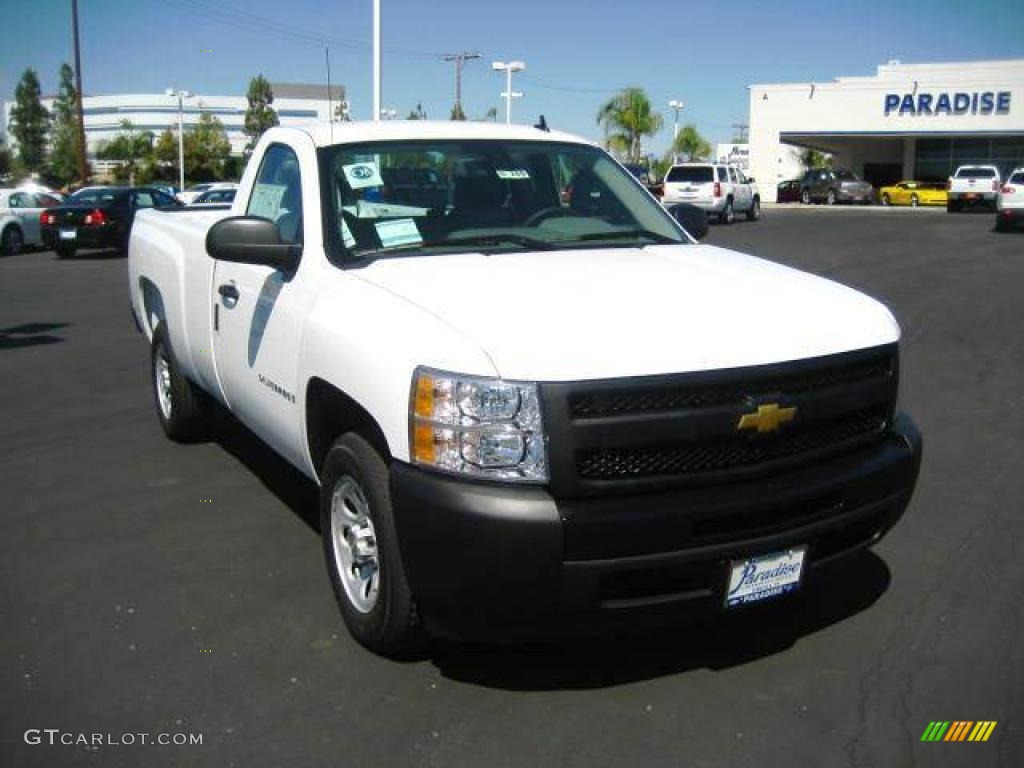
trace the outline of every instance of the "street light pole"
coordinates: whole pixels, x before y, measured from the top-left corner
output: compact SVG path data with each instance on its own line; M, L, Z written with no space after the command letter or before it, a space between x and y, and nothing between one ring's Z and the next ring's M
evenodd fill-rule
M373 0L373 120L378 122L381 118L382 74L381 27L381 0Z
M679 125L679 113L685 106L683 101L673 99L668 102L668 106L674 110L673 144L673 163L678 162L678 156L675 150L676 141L678 137Z
M512 61L508 62L496 61L492 63L492 69L496 71L504 71L506 75L506 90L501 95L506 101L506 123L511 125L511 107L513 98L521 98L524 93L512 91L512 73L522 71L526 69L525 63L521 61Z
M179 189L184 192L185 184L183 142L183 99L192 96L191 92L186 90L168 89L165 92L167 96L176 97L178 101L178 138L179 160Z

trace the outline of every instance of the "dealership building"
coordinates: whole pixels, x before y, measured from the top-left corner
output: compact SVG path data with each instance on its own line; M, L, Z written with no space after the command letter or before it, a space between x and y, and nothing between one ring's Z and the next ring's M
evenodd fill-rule
M152 132L155 136L168 129L177 132L179 116L178 98L164 93L118 94L83 96L83 118L88 156L92 161L99 146L121 132L123 120L129 120L134 130ZM285 126L320 120L326 121L345 99L345 88L339 85L332 86L329 94L326 85L286 83L271 83L274 100L272 105L278 115L280 124ZM247 97L192 94L182 100L182 121L186 131L198 122L201 114L208 113L218 118L224 126L233 154L240 155L249 140L244 131L244 117L248 107ZM9 140L14 141L10 129L10 112L15 103L7 101L4 105L4 127ZM53 98L42 99L43 106L52 111Z
M831 82L749 85L749 173L759 181L764 200L774 200L776 184L794 177L791 148L810 148L832 154L834 166L848 168L877 186L905 179L945 181L959 165L971 163L994 164L1005 174L1024 165L1024 59L949 63L905 64L895 60L878 67L875 76L840 77Z

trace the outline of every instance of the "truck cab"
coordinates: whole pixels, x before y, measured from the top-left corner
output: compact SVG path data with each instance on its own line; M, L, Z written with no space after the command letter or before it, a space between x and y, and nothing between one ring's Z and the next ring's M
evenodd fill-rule
M913 493L921 455L920 434L898 405L899 326L884 305L843 285L742 254L701 244L684 229L688 208L664 208L612 156L585 139L535 128L454 122L399 121L273 128L258 143L230 209L140 212L130 237L129 284L133 312L149 343L153 397L158 422L170 439L193 442L209 435L211 408L227 409L318 486L323 558L343 619L357 641L384 655L403 654L429 634L500 641L560 632L673 622L693 613L725 613L791 595L824 564L877 542L901 516Z

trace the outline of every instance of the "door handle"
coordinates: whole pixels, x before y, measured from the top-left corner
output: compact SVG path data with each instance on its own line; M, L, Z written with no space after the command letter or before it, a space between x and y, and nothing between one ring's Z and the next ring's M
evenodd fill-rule
M237 302L240 296L239 292L236 286L232 284L223 284L218 287L218 292L222 298L226 300L226 301Z

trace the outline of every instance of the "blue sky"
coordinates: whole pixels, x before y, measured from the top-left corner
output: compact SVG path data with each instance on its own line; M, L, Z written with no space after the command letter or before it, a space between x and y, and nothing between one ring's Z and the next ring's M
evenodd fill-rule
M630 4L590 0L520 0L500 3L487 0L384 0L384 104L406 114L420 101L431 117L446 118L453 102L453 66L440 61L438 53L475 49L484 56L465 67L463 103L470 117L481 116L493 105L503 115L503 79L489 68L492 59L525 59L528 69L513 85L526 96L514 104L514 119L531 122L542 112L552 126L595 138L601 135L593 120L599 105L618 87L640 84L665 113L665 129L651 144L656 152L666 148L671 132L670 97L686 101L682 122L693 121L711 141L730 141L733 123L747 121L747 84L765 82L827 80L839 75L872 74L876 65L895 57L910 62L1024 57L1024 3L1019 0L841 2L832 1L701 2L650 0ZM371 0L80 0L84 89L86 93L158 92L171 85L211 94L243 93L250 77L260 71L273 81L324 82L324 40L331 50L332 81L346 85L356 119L369 117L371 102ZM0 51L0 99L9 100L23 68L36 67L46 92L54 90L59 62L72 59L69 0L2 1L6 32Z

